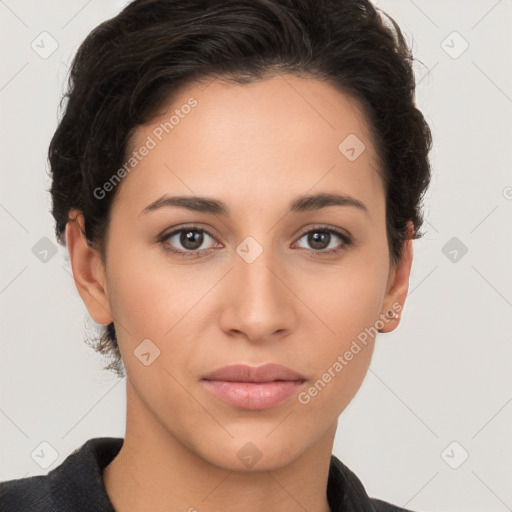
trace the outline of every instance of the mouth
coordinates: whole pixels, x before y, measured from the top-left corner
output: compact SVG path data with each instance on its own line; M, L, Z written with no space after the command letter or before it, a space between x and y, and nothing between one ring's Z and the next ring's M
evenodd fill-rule
M294 395L305 382L307 378L292 370L279 364L267 364L257 367L240 364L223 367L203 377L202 381L206 389L222 401L234 407L252 410L261 410L275 407Z

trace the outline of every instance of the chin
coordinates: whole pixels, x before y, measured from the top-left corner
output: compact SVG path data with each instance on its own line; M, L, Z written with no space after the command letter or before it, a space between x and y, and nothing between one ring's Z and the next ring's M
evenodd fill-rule
M262 434L261 430L253 435L246 431L244 435L240 434L225 440L225 443L220 443L218 438L195 450L197 455L212 464L226 470L241 473L248 473L277 470L291 464L307 447L301 444L296 431L292 433L283 431L280 435L273 433L269 436Z

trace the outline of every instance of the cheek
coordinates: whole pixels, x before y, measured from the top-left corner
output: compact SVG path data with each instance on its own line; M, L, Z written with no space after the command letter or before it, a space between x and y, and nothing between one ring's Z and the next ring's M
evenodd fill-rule
M379 315L382 299L382 283L377 285L370 274L366 273L364 286L355 271L341 283L334 283L324 287L321 291L317 290L317 310L325 325L309 331L314 340L314 349L309 351L307 358L312 377L309 386L296 398L300 407L304 407L303 412L312 418L320 418L327 424L334 421L347 406L356 394L364 379L371 361L374 347L375 333L372 329ZM318 334L323 331L323 335Z
M307 390L302 403L299 396L299 403L333 410L333 418L348 404L359 388L367 371L373 352L376 329L376 322L379 318L387 284L388 271L386 258L371 257L359 259L358 263L341 267L338 273L332 273L329 279L322 279L322 286L310 284L308 297L314 311L323 322L315 321L316 330L310 330L316 346L309 359L312 371L315 376L313 387Z
M336 271L331 271L323 277L309 280L302 290L302 296L307 297L312 310L324 324L322 328L323 333L322 338L335 348L339 350L366 329L374 325L380 314L387 286L388 270L386 258L378 258L373 256L367 259L357 256L352 261L341 264Z
M348 344L343 350L333 352L328 360L318 371L305 389L297 395L297 401L306 413L313 418L322 418L327 424L335 420L355 396L363 381L370 363L374 345L370 340L364 344L358 341Z
M201 310L201 302L208 294L212 287L222 276L225 270L200 265L194 266L185 266L171 265L164 255L160 255L152 261L148 261L148 255L143 251L127 250L117 254L112 253L112 260L117 262L109 269L108 276L109 300L116 323L121 328L117 330L121 350L132 351L143 339L151 339L162 351L164 357L164 348L179 334L180 343L172 346L175 357L186 350L188 345L182 337L194 334L183 331L185 326L189 325L194 315Z
M172 312L168 311L168 317L162 315L164 309L162 283L158 287L154 287L154 281L151 272L136 263L130 265L130 258L125 254L122 259L117 260L115 268L109 274L109 293L112 312L117 324L125 328L122 333L124 339L134 343L140 342L143 338L155 339L160 336L169 320ZM168 307L168 302L164 305Z

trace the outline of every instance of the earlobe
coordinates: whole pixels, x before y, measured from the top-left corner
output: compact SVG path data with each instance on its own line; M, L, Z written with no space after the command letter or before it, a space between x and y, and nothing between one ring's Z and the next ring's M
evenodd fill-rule
M83 230L84 222L83 214L77 210L72 210L69 215L69 219L66 225L65 237L74 280L78 291L92 319L98 324L107 325L113 321L107 293L105 270L98 251L88 244Z
M384 333L393 331L398 325L400 320L400 313L403 308L408 292L410 274L413 256L412 237L412 223L409 223L409 237L404 243L401 257L395 264L391 270L386 295L383 304L383 310L381 313L381 319L385 317L384 326L378 331Z

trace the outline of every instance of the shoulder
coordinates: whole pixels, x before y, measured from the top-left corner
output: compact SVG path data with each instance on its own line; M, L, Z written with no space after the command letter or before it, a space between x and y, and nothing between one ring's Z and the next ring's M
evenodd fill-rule
M369 497L362 483L354 473L336 457L332 454L330 465L327 494L332 512L343 512L347 511L354 512L413 512L408 509L402 508L379 499Z
M387 502L377 499L373 498L371 501L374 508L375 512L413 512L408 509L401 508Z
M5 481L0 483L0 511L5 512L19 512L23 511L40 512L58 512L94 510L109 512L113 511L112 507L105 489L102 477L102 471L117 454L123 443L123 438L105 438L91 438L68 456L62 463L47 474Z
M3 512L31 510L39 512L55 510L52 502L48 479L46 475L42 475L5 481L0 483L0 508Z

